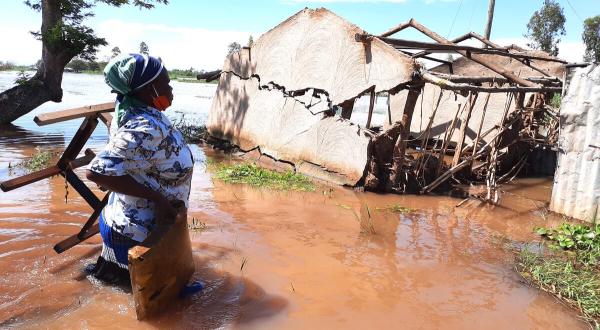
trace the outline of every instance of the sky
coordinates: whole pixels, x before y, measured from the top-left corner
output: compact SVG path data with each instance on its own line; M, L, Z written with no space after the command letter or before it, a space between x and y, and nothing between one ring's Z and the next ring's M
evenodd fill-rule
M102 60L108 57L112 48L117 46L124 52L137 52L141 41L146 42L152 55L161 57L168 68L215 70L221 67L229 44L235 41L245 46L251 34L255 41L264 33L305 7L314 8L325 7L372 34L379 34L394 26L413 18L445 37L452 38L474 30L482 35L487 17L487 0L312 0L308 1L290 0L170 0L168 5L157 5L153 10L141 10L132 6L118 8L100 4L93 8L95 16L87 20L86 24L95 30L97 35L106 39L108 46L101 48L97 58ZM30 9L18 0L1 0L0 5L0 60L25 65L35 63L41 56L41 43L33 38L29 32L39 30L42 15ZM491 40L503 45L514 44L526 47L527 41L523 36L530 16L543 5L543 0L496 0ZM584 18L600 15L600 0L559 0L566 17L566 35L561 38L559 56L569 61L578 62L582 60L584 48L581 38ZM397 38L430 41L425 36L409 30L393 35Z

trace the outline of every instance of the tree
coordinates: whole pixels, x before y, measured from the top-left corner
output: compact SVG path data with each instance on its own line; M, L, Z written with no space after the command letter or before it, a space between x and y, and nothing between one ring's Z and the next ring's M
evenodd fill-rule
M238 52L241 50L241 46L240 44L236 42L232 42L232 43L228 45L228 55Z
M113 58L121 54L121 52L120 48L115 46L116 47L112 48L111 53L112 53L111 58Z
M593 17L589 18L584 21L584 31L582 37L584 43L586 47L584 58L584 61L591 62L600 62L600 15Z
M139 46L139 53L142 54L149 55L149 48L145 42L143 41L142 41Z
M79 58L75 58L69 62L66 67L73 70L75 72L80 72L88 69L88 67L87 63L83 60Z
M155 3L167 4L169 0L28 0L24 3L35 11L41 12L42 22L40 31L33 32L34 37L42 41L42 59L43 63L32 77L21 84L0 93L0 124L7 124L24 115L47 101L61 102L63 93L61 86L64 68L73 58L78 57L84 60L93 60L99 47L107 44L105 39L98 37L92 29L83 24L86 19L93 16L92 8L98 3L103 3L117 7L128 4L147 9L153 8Z
M254 36L250 35L248 40L247 47L252 47L252 46L254 42L253 37Z
M558 43L561 41L559 37L566 34L564 26L566 19L563 13L563 8L554 0L544 0L544 3L541 9L535 12L527 25L527 32L524 36L530 39L529 47L536 49L540 49L554 56L558 56Z

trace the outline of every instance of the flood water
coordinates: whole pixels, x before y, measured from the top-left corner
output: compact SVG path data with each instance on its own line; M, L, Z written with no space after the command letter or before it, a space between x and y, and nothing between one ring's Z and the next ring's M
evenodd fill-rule
M482 205L475 201L456 207L460 200L447 197L380 195L324 186L311 193L273 191L242 185L229 185L212 179L205 165L207 157L219 160L223 157L206 148L193 146L196 161L188 216L206 223L206 230L191 233L196 270L194 277L207 286L202 293L176 302L159 318L144 322L137 322L131 295L119 289L102 285L86 277L82 269L97 258L100 250L99 235L58 256L52 248L55 243L75 233L92 211L71 187L65 204L65 182L55 177L0 195L0 327L90 329L104 328L271 329L387 329L391 328L498 329L570 329L587 328L574 312L548 295L525 285L514 270L513 247L536 238L532 231L533 227L558 222L559 218L540 210L550 195L551 179L525 179L505 187L501 205L494 207ZM80 120L38 128L31 119L35 113L103 102L111 99L99 76L65 75L65 103L45 105L17 121L15 127L0 128L0 182L22 173L8 166L32 155L36 148L61 152L79 124ZM207 113L214 85L175 83L175 110L193 114L201 121ZM98 151L106 141L106 129L101 123L87 146ZM390 204L399 204L415 211L397 215L384 209ZM12 82L6 74L0 74L0 91Z

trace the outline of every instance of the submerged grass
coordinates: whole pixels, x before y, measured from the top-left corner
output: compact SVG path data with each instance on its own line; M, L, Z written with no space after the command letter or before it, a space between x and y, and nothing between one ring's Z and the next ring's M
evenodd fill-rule
M181 132L187 144L195 144L202 143L206 140L208 136L208 132L205 125L202 125L198 123L187 120L183 114L179 119L173 121L173 125Z
M411 213L415 212L415 210L411 208L405 207L398 204L391 204L393 205L388 205L384 207L377 207L376 210L379 211L386 211L394 213L404 214Z
M586 225L565 223L556 228L537 228L536 232L547 240L544 245L550 249L538 249L542 252L533 251L527 247L519 254L517 268L520 274L530 283L554 295L566 303L579 309L590 325L596 329L600 329L600 225Z
M238 183L249 184L255 186L281 190L314 191L315 187L312 181L305 176L291 171L280 172L266 169L251 163L241 163L230 165L222 164L218 167L214 176L215 178L227 183L240 184Z
M36 147L36 152L29 158L21 161L13 165L8 165L12 168L20 168L25 170L29 173L35 172L43 169L48 166L54 155L51 151L43 151L37 148Z

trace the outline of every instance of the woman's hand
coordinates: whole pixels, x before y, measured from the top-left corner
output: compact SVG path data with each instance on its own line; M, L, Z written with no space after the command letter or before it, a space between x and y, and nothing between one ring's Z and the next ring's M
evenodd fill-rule
M96 183L100 186L108 189L114 192L147 199L155 203L156 221L158 225L166 225L171 224L174 222L176 215L176 210L171 204L167 198L160 193L144 185L139 183L129 175L119 176L112 176L102 175L87 169L86 174L87 179Z

